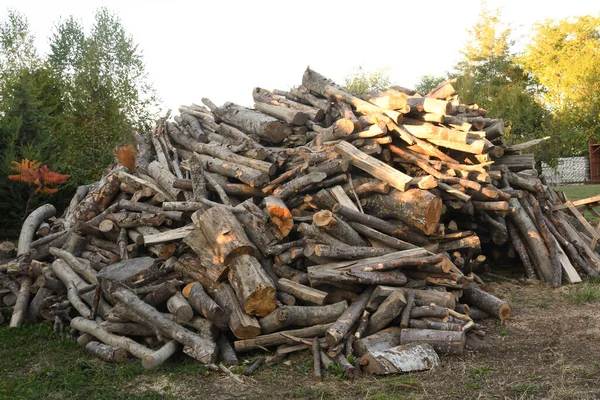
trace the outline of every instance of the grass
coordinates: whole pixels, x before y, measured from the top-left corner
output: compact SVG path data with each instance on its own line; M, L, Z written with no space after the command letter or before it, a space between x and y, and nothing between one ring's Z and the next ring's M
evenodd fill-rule
M575 200L587 198L595 196L600 194L600 185L573 185L571 186L562 186L554 187L554 190L559 191L563 191L567 196L570 200Z
M570 287L567 295L574 304L579 305L583 305L600 301L600 278L589 278L581 284L575 287Z
M0 331L0 350L1 358L4 362L0 364L0 398L5 399L105 399L112 400L116 398L147 399L164 398L163 394L150 390L141 390L130 385L133 379L146 373L138 362L126 363L119 365L108 365L83 352L74 340L57 338L52 337L52 326L48 322L38 324L25 324L22 328L14 329L3 327Z

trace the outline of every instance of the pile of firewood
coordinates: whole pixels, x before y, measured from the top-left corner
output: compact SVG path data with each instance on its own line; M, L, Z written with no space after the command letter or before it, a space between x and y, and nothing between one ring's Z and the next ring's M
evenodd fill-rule
M598 235L570 202L565 205L535 172L533 156L519 153L540 141L510 146L502 144L504 121L486 118L487 111L475 105L462 104L448 81L425 96L401 87L357 97L308 68L299 86L287 92L254 89L254 110L227 102L222 108L203 98L204 105L181 106L179 116L161 118L152 134L135 134L137 153L134 168L115 163L98 182L79 189L62 218L53 218L56 211L49 203L34 211L25 221L16 251L8 242L0 246L0 297L6 306L15 306L9 326L17 327L25 320L53 320L58 332L68 323L86 349L106 360L123 361L128 353L141 359L146 368L156 367L179 350L206 364L237 365L239 353L255 349L275 349L266 360L269 365L298 350L313 349L317 377L321 366L337 361L351 377L363 371L380 374L430 369L439 363L438 354L462 354L466 339L486 336L477 320L491 316L503 320L509 317L510 305L479 288L483 283L478 274L502 254L520 257L527 278L541 280L553 286L580 280L579 274L598 276L600 259L595 251ZM569 208L575 217L561 210Z

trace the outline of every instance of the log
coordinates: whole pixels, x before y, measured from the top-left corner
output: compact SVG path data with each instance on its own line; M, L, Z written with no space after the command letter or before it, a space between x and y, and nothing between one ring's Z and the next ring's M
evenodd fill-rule
M338 204L335 204L332 209L334 213L338 214L351 221L354 221L386 234L397 238L403 240L409 241L414 244L421 245L429 244L428 238L418 233L404 231L398 226L376 217L366 214L360 213Z
M357 260L366 258L382 256L397 251L394 249L385 247L381 248L367 247L339 247L321 244L308 243L305 248L305 255L309 256L314 254L319 257L328 258L350 260Z
M274 191L274 196L284 201L289 198L302 189L310 185L323 181L329 175L325 172L315 171L309 173L305 175L300 176L284 184L279 188Z
M236 127L249 134L253 134L264 140L274 143L281 143L285 138L291 134L291 128L272 117L256 111L228 102L222 106L213 110L219 119L227 123Z
M367 246L367 242L363 239L360 236L352 227L328 210L323 210L313 214L313 224L339 240L351 246L356 246L363 247Z
M313 372L316 379L316 380L321 381L322 379L321 364L321 360L320 351L321 351L319 342L317 337L315 337L312 342L313 364Z
M237 219L241 222L247 235L258 248L263 255L269 256L272 246L276 245L278 241L282 239L281 234L278 227L273 224L259 207L255 205L251 198L235 207L248 211L236 214Z
M256 258L248 255L240 255L231 261L229 267L229 281L237 296L244 310L247 314L262 317L272 312L276 308L275 286Z
M363 236L373 240L378 243L392 249L399 250L404 250L416 248L416 246L412 244L388 235L387 235L369 227L356 222L349 222L350 227ZM407 232L407 234L411 234Z
M427 191L419 189L412 189L405 192L394 190L387 194L373 194L364 198L367 202L363 206L374 215L381 218L396 218L418 229L428 235L432 234L439 224L441 213L442 203L441 199Z
M240 340L234 342L234 347L237 352L249 351L258 348L262 348L274 346L286 343L289 344L296 344L296 342L289 337L303 338L318 337L323 336L331 324L327 323L299 329L295 329L258 336L252 339Z
M215 324L220 329L227 329L229 318L225 312L204 290L202 286L199 282L194 282L184 288L182 292L183 294L188 300L193 309Z
M32 279L26 276L21 278L19 291L16 298L16 302L14 306L12 315L9 324L9 328L17 328L21 326L24 321L27 314L27 310L29 303L30 294L30 290L32 283ZM32 229L35 231L36 227Z
M235 163L224 161L220 159L202 154L197 155L202 165L203 169L223 176L234 178L254 188L259 188L265 186L269 180L269 174L247 166Z
M347 307L347 301L341 301L333 304L322 306L288 306L280 307L268 315L259 320L262 334L266 334L283 329L289 326L299 326L303 327L334 322L343 312Z
M186 346L185 353L203 363L212 363L216 356L216 343L205 337L200 336L167 319L153 307L138 299L136 295L130 291L124 288L117 288L113 294L115 298L124 303L130 308L136 312L143 318L147 319L158 332L165 336L175 340Z
M260 334L260 326L256 318L250 316L243 311L233 290L230 285L224 283L218 286L214 293L214 298L217 303L222 309L226 310L229 315L229 328L236 337L240 339L248 339L256 337Z
M268 214L271 221L278 227L281 239L288 236L293 226L293 218L291 212L281 198L273 196L269 196L264 199L265 209L266 213Z
M272 93L264 89L258 88L253 89L253 97L254 101L288 108L289 109L304 113L311 121L318 122L322 120L325 115L324 111L318 108L309 106L293 100L276 96ZM286 92L283 96L290 96L290 93Z
M219 357L225 364L230 366L235 365L239 365L240 362L234 349L232 344L224 334L221 334L217 342L219 349Z
M439 357L431 345L427 344L414 343L400 346L400 329L396 327L391 327L368 337L356 341L354 347L357 355L368 362L363 368L363 372L380 375L385 375L395 373L404 373L427 370L434 368L439 365L440 361Z
M228 266L234 258L244 254L258 257L258 251L247 237L241 224L232 213L221 206L215 206L203 213L200 217L197 225L201 228L214 251L217 258L223 265Z
M490 315L503 321L510 316L510 305L506 302L472 285L469 288L464 290L462 298L463 301L470 306L476 307Z
M517 199L511 199L509 202L511 210L509 215L521 233L531 253L536 269L537 274L544 282L552 282L554 277L554 269L550 261L550 256L547 248L538 230Z
M97 284L98 280L96 275L96 271L92 268L90 262L86 260L82 260L74 256L70 253L64 250L59 249L55 248L50 248L50 253L56 257L58 257L65 261L71 268L90 283Z
M30 213L23 223L19 238L17 250L17 257L19 257L30 252L31 250L31 244L36 231L37 231L39 225L45 220L55 215L56 214L56 210L54 206L50 204L45 204Z
M95 321L85 319L81 317L76 317L71 320L71 327L81 332L87 333L97 338L102 342L108 345L124 349L135 357L142 359L146 356L152 354L152 350L142 345L127 337L113 334L104 329Z
M347 335L354 324L361 316L374 289L374 287L370 287L365 290L361 294L327 330L325 334L327 343L331 346L335 346L337 344Z
M88 221L103 211L109 206L120 191L120 184L122 180L121 173L130 176L124 172L125 167L121 166L116 166L101 178L88 192L88 193L79 204L75 212L70 215L70 218L65 221L66 226L73 226L77 220Z
M304 301L314 304L320 305L324 305L328 298L328 293L284 278L281 278L276 284L277 290L292 295L297 298Z
M406 297L405 305L402 311L400 323L400 328L408 328L411 314L413 308L414 308L416 296L415 292L409 292Z
M86 351L107 362L122 363L126 361L127 357L127 352L125 349L108 345L95 341L89 341L85 346Z
M401 312L407 301L403 293L399 291L395 291L390 294L379 306L376 312L371 317L368 325L366 329L366 335L371 335L383 329L395 319Z
M431 345L438 354L447 355L462 355L464 351L465 337L465 332L445 331L426 329L401 329L400 336L400 344L404 345L412 343L426 343Z
M160 348L151 354L144 356L142 360L142 365L146 370L153 369L165 363L164 362L178 351L180 347L176 340L171 340L166 343Z
M350 160L353 165L363 170L378 179L401 191L407 190L412 178L406 175L392 167L372 157L367 155L349 143L345 142L340 142L335 146L335 150L344 157Z
M185 297L180 293L182 292L177 291L168 299L167 303L167 307L170 313L176 316L180 320L185 322L189 321L193 318L194 314L191 306Z

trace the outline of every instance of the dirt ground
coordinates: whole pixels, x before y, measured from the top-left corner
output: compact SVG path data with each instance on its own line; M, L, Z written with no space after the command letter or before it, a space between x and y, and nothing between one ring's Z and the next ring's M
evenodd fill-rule
M485 399L587 399L600 398L600 316L597 309L600 299L600 285L588 283L553 289L541 284L519 284L502 282L490 284L486 289L511 303L512 316L502 323L490 320L484 322L486 348L477 351L469 350L461 357L442 357L442 366L430 372L384 377L365 377L355 381L346 381L335 371L327 371L324 382L315 382L312 376L312 359L308 352L293 356L285 364L262 369L250 378L242 377L240 382L228 375L190 376L183 377L166 374L152 380L138 379L137 384L174 398L231 399Z

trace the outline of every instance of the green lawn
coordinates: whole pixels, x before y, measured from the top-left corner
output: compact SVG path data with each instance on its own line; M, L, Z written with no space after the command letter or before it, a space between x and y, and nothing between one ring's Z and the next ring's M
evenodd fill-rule
M562 191L566 194L569 199L574 200L582 199L592 197L600 194L600 185L574 185L570 186L562 186L554 187L554 191Z
M125 363L116 365L104 363L77 346L75 340L64 337L55 337L52 332L52 323L44 323L26 323L22 328L10 329L5 323L0 329L0 399L102 399L113 400L121 398L136 399L152 399L175 398L175 396L167 396L152 389L139 387L136 383L136 378L143 377L150 381L156 376L171 372L179 374L201 374L205 372L205 368L188 357L178 362L156 371L145 371L138 360L132 358ZM2 309L3 314L8 317L8 309Z

